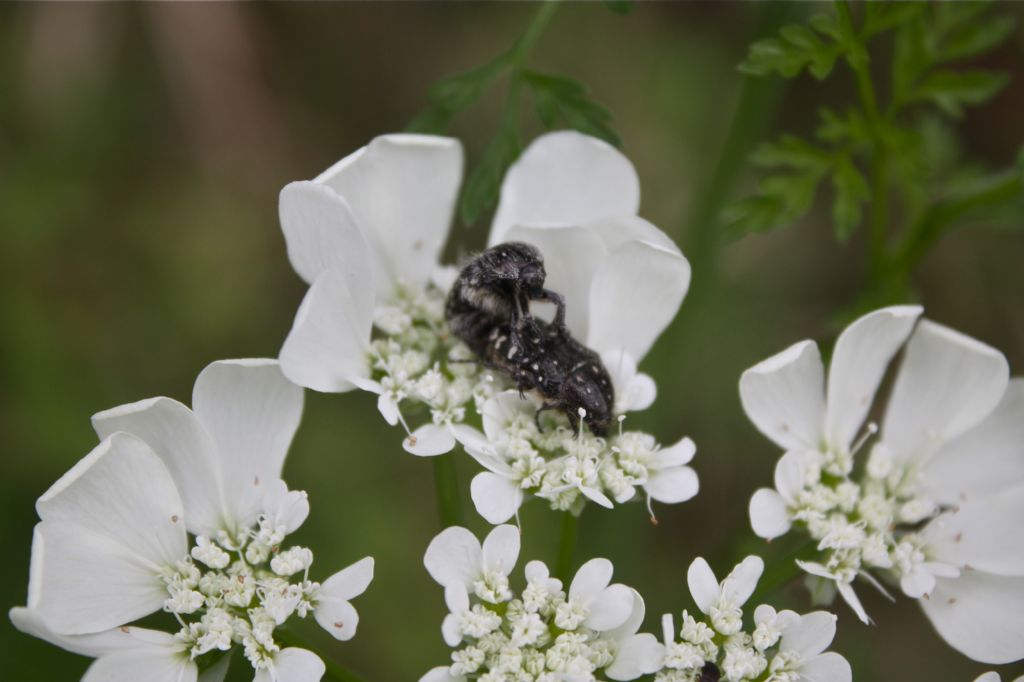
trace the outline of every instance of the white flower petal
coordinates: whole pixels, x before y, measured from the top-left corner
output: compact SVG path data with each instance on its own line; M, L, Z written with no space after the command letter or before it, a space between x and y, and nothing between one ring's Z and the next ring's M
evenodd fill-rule
M919 306L894 306L869 313L850 324L837 339L829 371L825 435L832 446L845 451L849 448L871 406L874 395L890 361L906 340L923 309Z
M612 146L600 140L572 131L558 131L538 137L509 169L502 185L500 198L488 243L492 245L509 240L505 233L514 225L583 224L606 217L635 215L639 207L639 181L635 170L627 158Z
M172 565L186 554L187 544L182 502L167 467L145 442L130 434L117 433L105 439L49 488L37 501L36 508L41 519L49 525L65 528L81 528L113 540L151 564L159 566Z
M35 542L45 545L39 577L41 594L37 609L46 624L59 634L77 635L97 632L131 622L160 609L168 594L159 574L160 568L131 548L110 537L81 526L49 522L37 524ZM186 556L184 549L181 558Z
M546 272L545 287L562 295L566 305L566 324L573 336L582 342L586 342L591 316L591 289L596 269L606 256L606 249L597 236L584 228L576 226L532 227L518 226L508 231L507 240L522 241L533 245L540 250L546 263L553 264ZM542 310L537 314L546 319L552 319L554 307L548 306L546 311ZM593 348L600 353L608 348Z
M274 655L273 660L274 670L272 671L266 669L257 671L252 682L319 682L326 671L323 661L313 652L300 648L290 647L282 650Z
M777 463L774 474L774 482L777 490L784 500L789 501L795 500L797 494L805 486L807 473L806 453L798 451L787 451Z
M929 558L961 567L968 566L985 572L1003 575L1024 575L1024 534L1020 527L1024 514L1024 488L1019 481L1017 488L1001 494L972 499L960 505L957 510L945 513L929 522L921 534L927 545Z
M579 488L580 492L588 499L605 508L610 509L614 508L614 505L610 499L601 491L595 488L581 485Z
M225 505L231 512L238 527L245 527L254 523L259 512L266 483L280 477L285 457L300 420L303 406L303 390L285 378L276 360L246 359L220 361L209 364L198 376L193 393L193 411L214 441L224 483Z
M423 457L431 457L441 455L451 451L456 446L456 439L451 430L445 425L427 423L413 431L410 435L403 439L402 445L404 450L412 454Z
M432 669L421 677L418 682L466 682L465 676L456 676L450 675L450 666L440 666Z
M993 671L988 671L979 676L975 678L974 682L1002 682L999 674Z
M688 437L684 437L672 446L658 450L651 459L651 467L656 469L669 468L688 464L693 458L696 452L696 444Z
M734 605L739 606L743 605L753 592L764 569L764 562L760 557L752 555L744 558L722 582L721 589L722 598Z
M304 491L289 491L283 480L277 479L267 484L263 500L263 511L274 520L275 526L280 526L284 528L286 534L290 534L299 528L304 522L308 516L310 509L308 497Z
M846 602L864 624L869 625L873 623L856 594L851 584L837 581L836 587L840 595Z
M605 636L615 640L623 640L637 633L643 622L645 614L645 605L642 597L639 592L634 589L630 588L633 596L633 600L630 613L627 619L619 626L606 632Z
M375 138L365 147L335 164L314 180L332 188L345 199L371 247L378 256L376 284L378 301L392 295L395 282L417 287L427 282L436 266L450 227L462 174L463 158L461 143L451 138L422 135L395 134Z
M833 640L835 635L837 618L834 614L823 611L818 611L800 616L799 621L791 623L782 634L780 650L796 651L802 659L806 660L816 656L826 650Z
M706 614L714 603L718 600L720 593L720 586L712 570L705 559L701 557L697 557L688 568L687 577L687 582L690 593L701 612Z
M699 481L696 473L691 467L681 466L654 471L650 476L644 487L652 499L668 504L681 503L694 497L699 490Z
M921 486L926 495L940 503L953 504L976 497L983 497L1024 481L1024 378L1011 379L1003 398L992 413L978 425L947 443L926 464L921 473Z
M827 652L808 661L804 662L800 668L801 680L808 682L852 682L852 670L845 658L834 652Z
M364 593L373 579L375 564L373 557L366 557L336 573L322 583L320 591L321 597L326 596L346 600L352 599Z
M353 389L352 377L369 377L369 344L373 318L359 311L366 309L365 300L373 295L367 286L353 290L348 287L346 275L337 269L332 268L322 272L307 292L298 310L292 327L280 352L281 370L287 378L298 385L324 392L343 392Z
M934 575L926 570L922 567L917 567L916 569L901 576L900 581L900 587L907 596L917 599L927 596L934 590L936 583L936 579Z
M665 655L665 648L653 634L644 633L629 637L620 643L614 661L604 669L604 673L610 680L619 681L632 680L647 674L652 674L660 670L663 664Z
M347 276L350 290L361 286L373 291L375 277L372 253L347 202L333 190L323 184L307 181L289 183L282 190L279 197L279 216L287 247L288 257L294 269L308 284L312 284L323 271L330 268L336 269ZM363 315L372 314L373 297L369 296L359 300L362 305L369 305L372 309L362 311Z
M489 471L479 473L471 481L471 497L479 514L491 524L498 524L506 522L515 515L523 501L523 492L516 482L498 474Z
M583 622L585 626L597 631L601 632L618 628L628 620L633 610L634 592L631 588L621 584L615 584L609 586L600 593L595 600L591 601L588 606L589 613Z
M678 247L666 233L648 221L635 215L621 214L591 221L586 223L586 228L600 237L601 241L609 252L630 241L644 241L677 253L681 253Z
M511 525L500 525L491 530L483 542L482 551L482 564L484 571L496 571L506 576L511 573L519 556L521 539L521 532L518 527Z
M343 641L350 640L355 636L359 620L357 611L347 599L321 596L314 611L314 616L320 626L338 640Z
M977 661L992 664L1004 664L1024 658L1024 601L1024 576L1008 577L996 576L979 571L966 571L957 579L940 579L930 599L919 601L925 613L945 641L963 654Z
M609 584L613 574L613 565L609 560L602 558L594 558L582 565L575 575L569 590L569 600L589 604L601 594Z
M197 666L175 644L173 636L166 635L171 640L166 646L135 649L114 653L98 659L92 663L80 682L135 682L142 680L149 682L196 682L198 674Z
M908 343L903 362L896 380L883 423L882 441L888 446L898 464L906 464L914 458L930 455L940 445L977 424L995 408L1006 389L1008 381L1008 367L1006 359L1000 352L967 336L927 320L921 320Z
M8 612L13 625L20 631L48 642L76 654L96 658L120 651L131 649L142 649L157 646L167 638L173 642L173 636L163 632L135 627L117 627L94 633L78 635L62 635L55 632L46 624L38 610L33 608L15 607Z
M198 535L215 536L226 520L228 511L225 507L222 473L214 442L200 421L187 406L169 398L159 397L120 406L98 413L92 417L92 423L101 440L119 431L130 432L145 442L160 458L170 473L182 499L186 513L185 520L188 530Z
M818 450L823 437L824 404L824 370L817 345L811 341L801 341L745 371L740 380L740 394L743 407L748 417L763 434L785 449Z
M775 489L763 488L756 491L751 498L749 505L749 514L753 531L761 538L772 539L785 534L790 530L792 522L787 507L786 501Z
M636 360L622 348L605 353L602 357L602 361L608 371L612 381L615 397L614 413L619 414L631 411L641 411L651 406L656 398L657 390L654 380L648 374L638 373Z
M632 241L624 244L609 253L594 273L589 293L589 307L591 311L585 344L601 354L621 348L638 360L644 357L657 338L674 318L689 287L691 271L688 261L679 253L648 242Z
M444 586L454 583L462 585L469 589L481 573L482 549L476 537L467 529L460 527L449 527L437 535L430 543L424 556L424 565L435 581Z

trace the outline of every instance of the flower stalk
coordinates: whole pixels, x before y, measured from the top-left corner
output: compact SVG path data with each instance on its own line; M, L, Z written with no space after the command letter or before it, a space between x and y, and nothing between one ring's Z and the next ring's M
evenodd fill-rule
M450 453L432 458L435 489L442 526L446 528L452 526L461 525L462 512L458 488L458 481L456 465L454 455Z

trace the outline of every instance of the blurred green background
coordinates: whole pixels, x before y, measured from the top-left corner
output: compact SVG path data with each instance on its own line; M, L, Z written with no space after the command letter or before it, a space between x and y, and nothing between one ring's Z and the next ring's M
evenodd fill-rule
M528 3L178 4L0 4L0 437L0 547L0 604L24 603L35 498L96 443L87 418L95 411L159 394L189 401L193 378L206 363L224 357L275 356L306 287L289 267L277 221L277 191L288 181L310 177L378 134L400 129L422 108L429 85L446 74L476 66L513 43L536 9ZM721 198L709 189L727 135L743 144L778 130L805 131L820 104L847 102L853 89L845 72L822 86L810 79L761 79L745 101L744 129L729 133L743 81L734 68L780 8L752 3L640 3L625 17L590 3L563 6L532 54L533 66L580 78L609 109L643 184L642 214L674 237L692 261L696 279L680 314L644 364L660 385L658 403L630 421L669 443L686 434L695 438L702 493L690 503L657 509L660 525L651 526L642 504L584 512L575 564L595 555L614 559L617 579L639 588L648 602L647 630L658 632L657 616L689 605L684 571L694 556L705 555L721 575L748 551L781 560L785 542L767 547L749 534L745 507L752 491L769 483L778 451L750 427L739 406L736 385L740 371L801 337L832 338L832 317L854 298L863 280L863 242L836 245L825 214L815 214L791 229L729 243L715 235L707 218ZM314 510L296 540L314 548L319 579L369 553L377 559L377 578L358 601L359 635L350 643L336 643L312 625L306 634L336 659L375 681L410 681L449 657L440 635L443 594L421 567L422 552L439 527L429 463L402 452L399 432L386 426L365 394L325 395L308 392L305 417L285 470L291 487L308 490ZM941 241L914 277L929 316L1003 349L1015 371L1024 366L1024 230L995 230L964 229ZM864 627L841 602L837 649L851 660L857 679L970 680L987 668L947 648L908 598L890 604L864 585L859 590L878 626ZM957 128L970 154L994 166L1007 166L1024 140L1024 40L1019 32L985 64L1013 72L1014 82L987 106L971 112ZM77 680L89 662L18 633L2 618L0 648L4 680ZM542 503L524 508L524 558L555 559L558 523ZM500 89L453 126L473 162L496 126ZM486 227L452 229L452 253L484 243ZM775 605L810 610L803 588L795 585L773 597ZM459 454L460 485L465 492L476 465ZM479 533L487 527L468 507L465 514ZM996 10L1021 15L1021 4L1005 4ZM240 664L231 679L252 678ZM742 173L735 194L750 184Z

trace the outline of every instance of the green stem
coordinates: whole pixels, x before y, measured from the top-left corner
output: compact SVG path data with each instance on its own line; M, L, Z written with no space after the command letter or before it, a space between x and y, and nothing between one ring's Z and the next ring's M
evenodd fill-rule
M693 210L688 215L683 226L684 249L693 266L695 281L687 304L692 306L698 301L713 299L719 269L716 262L718 253L724 241L720 216L723 205L727 203L739 178L746 167L751 149L762 139L773 124L788 83L785 79L744 76L730 113L728 124L714 143L714 148L707 149L707 156L715 159L713 168L706 181L694 194ZM764 3L758 7L758 20L753 35L758 36L773 33L802 10L799 3Z
M871 194L871 204L868 231L869 264L868 268L869 286L877 289L889 275L888 246L888 220L889 216L886 149L882 140L881 127L883 122L870 69L870 62L866 46L855 28L849 3L844 0L836 4L839 21L844 35L849 44L848 62L855 75L861 105L864 111L872 141L872 152L869 171Z
M282 628L274 631L274 635L277 640L286 645L299 647L313 652L324 662L326 678L335 680L337 682L365 682L363 678L343 666L312 647L292 630Z
M559 0L549 0L542 3L531 22L513 48L513 58L519 67L523 66L528 55L545 30L552 17L559 7Z
M572 561L578 534L579 517L567 511L563 515L563 519L560 543L556 567L556 576L567 584L572 568Z
M898 276L906 276L947 228L963 216L978 208L1000 205L1019 199L1022 191L1022 181L1016 173L1011 173L1001 180L982 190L970 195L936 204L928 208L909 231L893 261L893 271Z
M439 511L443 527L462 525L461 503L459 493L455 457L453 453L447 453L432 458L436 494L438 502Z

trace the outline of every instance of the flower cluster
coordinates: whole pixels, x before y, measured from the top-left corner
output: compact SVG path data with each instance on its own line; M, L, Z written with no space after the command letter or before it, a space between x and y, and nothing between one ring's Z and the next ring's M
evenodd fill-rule
M571 429L536 420L536 405L520 399L516 391L505 391L488 398L482 406L484 433L466 427L458 432L458 437L469 454L486 468L472 480L471 495L478 510L490 523L500 523L512 518L528 493L547 500L552 508L579 514L586 499L608 508L632 499L640 487L645 491L649 506L651 499L667 503L683 502L698 492L697 475L687 465L695 453L695 444L687 437L669 448L661 448L652 435L635 431L622 431L606 439L585 432L578 435Z
M775 489L757 490L750 503L751 522L757 535L771 539L799 526L815 541L819 559L800 563L826 593L834 586L864 622L870 622L850 583L859 575L884 591L872 573L899 585L905 594L918 600L937 630L951 645L976 660L997 664L1024 657L1024 622L1019 617L1024 600L1024 538L1016 527L1024 512L1024 381L1008 379L1008 365L1003 354L959 333L919 317L920 307L902 306L874 311L851 324L836 341L826 389L822 362L816 344L803 341L746 371L739 384L746 414L764 434L787 450L775 469ZM872 423L862 427L891 358L906 346L880 428ZM877 433L864 465L855 468L854 456Z
M658 682L694 682L707 679L728 681L757 680L767 682L797 682L801 680L814 680L818 682L849 682L852 678L851 668L843 656L825 651L836 634L836 616L822 611L801 615L789 610L777 611L769 605L758 605L753 614L753 630L744 631L742 607L751 596L763 570L763 562L756 555L745 558L720 584L705 559L698 558L689 567L687 581L692 597L705 618L696 618L686 611L682 611L680 629L676 631L672 614L664 614L662 619L665 654L663 667L654 679Z
M239 360L212 363L196 379L192 409L168 398L155 398L101 412L92 419L102 442L49 489L36 503L41 520L35 530L28 605L11 611L12 622L21 629L73 651L96 657L87 679L141 679L196 680L200 670L223 676L229 657L223 654L238 645L254 670L256 682L319 680L325 666L312 651L282 647L274 631L290 618L311 615L338 640L354 637L359 618L349 600L362 593L373 578L373 559L366 558L320 583L309 579L314 554L302 546L285 547L284 540L304 522L310 508L305 493L288 490L279 473L302 411L302 391L284 378L275 360ZM127 625L160 609L174 616L179 626L174 634Z
M659 670L665 651L652 634L637 634L644 616L644 603L638 592L622 584L610 584L614 567L605 559L594 559L581 566L566 593L560 580L551 577L547 565L535 560L525 566L526 587L518 594L511 589L509 577L517 562L520 546L518 528L504 524L493 529L482 546L468 530L458 527L446 529L430 543L423 562L433 578L445 588L445 600L450 611L441 628L446 643L454 649L451 665L435 668L422 677L420 682L447 682L458 680L544 682L611 680L630 680Z
M639 187L634 168L619 151L599 140L571 131L540 136L522 155L505 178L488 244L515 241L531 242L551 264L546 285L566 298L567 325L574 337L600 354L613 380L620 435L607 441L588 434L573 439L564 419L544 418L544 430L527 426L488 428L491 412L537 413L532 397L504 394L512 385L506 378L481 368L466 347L449 336L444 317L445 300L458 271L439 264L462 174L461 147L455 139L398 134L380 137L310 181L291 183L281 191L280 216L292 266L311 285L281 351L282 370L296 384L322 391L345 391L357 388L375 393L385 421L405 428L404 449L419 456L435 456L452 450L459 441L489 470L474 480L474 499L481 514L494 524L512 517L527 493L550 499L556 509L578 509L585 497L605 506L630 499L641 486L649 499L678 503L696 494L697 478L685 464L694 452L690 440L663 450L647 434L620 431L625 412L648 408L655 398L655 384L636 367L680 307L690 282L689 264L672 241L656 227L638 217ZM469 425L483 422L483 432Z

